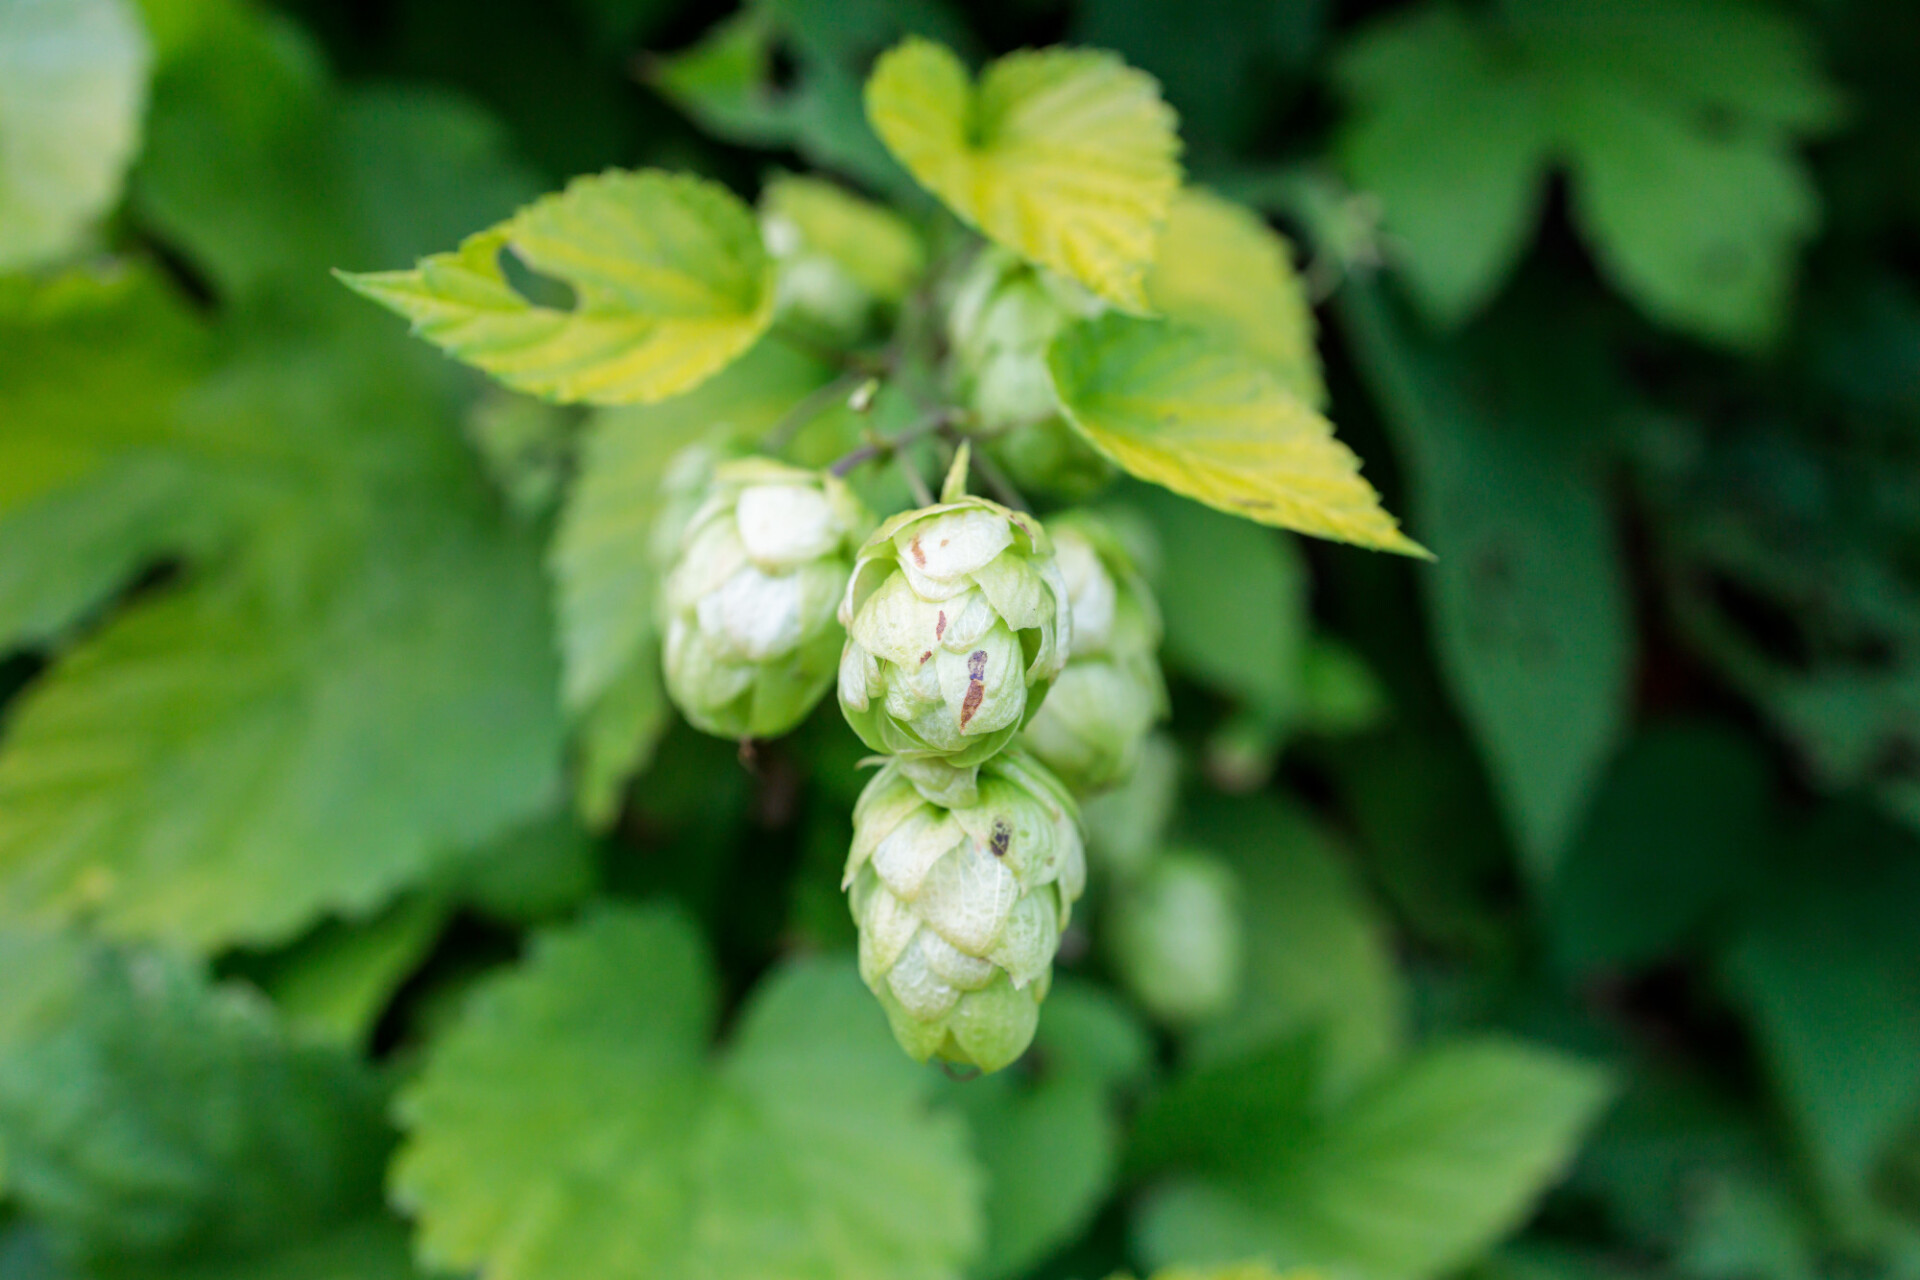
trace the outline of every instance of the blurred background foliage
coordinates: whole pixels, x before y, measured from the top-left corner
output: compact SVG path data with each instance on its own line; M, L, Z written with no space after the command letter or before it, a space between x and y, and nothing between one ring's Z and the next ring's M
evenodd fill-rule
M408 1215L426 1201L425 1261L512 1277L730 1274L1054 1276L1257 1254L1368 1280L1595 1280L1623 1274L1742 1280L1920 1276L1920 95L1920 9L1890 0L1504 0L1391 4L1296 0L762 0L286 0L0 0L0 909L0 1276L406 1276ZM614 165L694 168L751 193L774 173L816 166L874 194L928 207L864 124L859 87L874 54L914 30L970 56L1065 40L1111 48L1158 76L1182 118L1191 178L1262 209L1295 238L1317 298L1333 417L1435 565L1301 541L1130 487L1120 495L1156 533L1175 719L1137 783L1089 813L1097 861L1120 866L1145 843L1213 850L1231 871L1248 948L1231 1012L1157 1028L1149 986L1104 941L1097 889L1027 1062L994 1079L955 1085L901 1062L838 961L853 937L837 882L860 751L831 707L750 762L670 721L653 676L646 585L632 576L670 449L720 414L771 424L785 409L710 389L657 409L572 413L483 387L329 278L442 249L572 175ZM794 1158L880 1116L880 1148ZM707 1252L678 1235L663 1187L701 1207ZM506 1250L476 1243L531 1203L538 1219ZM870 1220L834 1253L818 1225L863 1219ZM395 1114L414 1136L385 1184Z

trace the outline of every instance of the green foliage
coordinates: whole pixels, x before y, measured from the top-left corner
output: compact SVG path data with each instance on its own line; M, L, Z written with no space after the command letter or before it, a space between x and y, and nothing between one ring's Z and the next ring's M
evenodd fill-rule
M398 1104L409 1138L395 1162L395 1194L422 1216L424 1255L436 1265L485 1268L501 1277L687 1275L941 1276L969 1253L979 1234L978 1182L954 1119L924 1112L928 1081L896 1052L848 964L798 961L759 990L719 1062L707 1061L715 998L712 969L690 924L669 910L607 909L569 930L541 936L526 966L473 992L460 1021Z
M987 1247L972 1272L986 1279L1021 1274L1082 1231L1115 1185L1121 1166L1123 1131L1114 1106L1114 1094L1138 1084L1150 1069L1150 1045L1140 1026L1115 998L1090 987L1064 985L1049 996L1048 1015L1036 1041L1038 1064L1029 1078L1017 1081L1008 1073L951 1091L972 1127L975 1152L986 1177Z
M1604 1076L1577 1062L1497 1040L1446 1044L1424 1050L1337 1106L1316 1105L1312 1041L1282 1041L1249 1056L1192 1073L1155 1101L1139 1122L1136 1159L1182 1171L1153 1195L1140 1218L1141 1247L1151 1258L1219 1261L1256 1254L1297 1265L1311 1259L1364 1277L1424 1277L1447 1272L1510 1227L1561 1164L1609 1091ZM1204 1123L1203 1116L1233 1113L1235 1130Z
M1354 179L1381 195L1415 294L1435 318L1452 324L1479 310L1516 264L1533 230L1549 168L1562 161L1571 169L1574 215L1604 271L1654 319L1719 342L1750 347L1777 337L1787 307L1796 250L1818 228L1819 202L1793 143L1831 129L1839 117L1839 98L1819 73L1803 33L1787 20L1737 0L1695 0L1660 6L1510 0L1490 22L1438 3L1396 15L1363 34L1340 62L1342 86L1362 108L1343 146Z
M1386 947L1382 922L1327 833L1297 809L1250 798L1195 807L1186 834L1221 852L1235 877L1246 942L1246 974L1235 1007L1193 1030L1189 1046L1197 1061L1218 1061L1291 1036L1316 1035L1321 1086L1335 1095L1347 1092L1396 1055L1404 1038L1404 994Z
M8 1188L32 1209L62 1256L101 1274L153 1274L180 1263L269 1262L283 1249L332 1234L334 1221L377 1219L378 1173L389 1143L380 1117L382 1098L370 1072L342 1052L293 1042L258 995L243 989L211 987L200 973L165 956L103 949L62 934L12 931L0 939L9 966L38 980L10 985L0 1019L6 1057L0 1073L0 1126L5 1126Z
M1547 881L1623 730L1631 659L1631 624L1617 545L1597 481L1563 427L1545 420L1550 377L1569 375L1544 352L1527 364L1518 352L1485 362L1472 382L1449 353L1417 338L1377 294L1355 289L1347 296L1344 317L1381 387L1384 410L1407 470L1414 509L1454 549L1426 579L1438 658L1486 755L1493 779L1532 876Z

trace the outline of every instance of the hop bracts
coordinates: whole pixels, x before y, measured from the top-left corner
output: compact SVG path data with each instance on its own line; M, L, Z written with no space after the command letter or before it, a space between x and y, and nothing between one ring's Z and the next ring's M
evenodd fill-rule
M1057 560L1068 589L1072 622L1069 659L1047 698L1024 730L1023 744L1077 793L1084 796L1121 783L1132 774L1148 731L1167 713L1167 695L1157 656L1162 625L1150 591L1116 536L1100 520L1084 512L1068 512L1051 522Z
M833 617L859 541L871 524L870 516L844 483L834 477L755 457L720 464L707 497L686 523L662 594L666 624L664 675L669 696L697 729L724 737L772 737L791 730L832 685L841 636Z
M969 797L974 769L1007 746L1035 710L1065 662L1071 635L1067 588L1045 532L1036 520L979 497L964 496L892 518L859 551L838 615L848 631L839 669L839 699L849 724L871 749L899 758L906 772L937 798L961 802Z
M1033 1037L1062 930L1085 886L1086 866L1077 810L1065 788L1036 762L1015 749L983 764L974 803L950 807L927 800L895 762L888 762L866 787L854 811L854 839L844 877L858 931L860 974L884 1007L901 1047L921 1062L936 1057L993 1072L1019 1057Z

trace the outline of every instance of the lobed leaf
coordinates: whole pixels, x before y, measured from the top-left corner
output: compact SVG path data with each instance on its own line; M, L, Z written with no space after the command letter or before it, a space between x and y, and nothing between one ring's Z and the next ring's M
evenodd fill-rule
M1507 340L1503 350L1470 362L1462 352L1421 340L1409 325L1395 321L1378 291L1357 285L1344 295L1344 313L1406 470L1414 511L1445 554L1424 582L1441 666L1478 744L1533 883L1547 885L1625 729L1630 693L1634 637L1625 573L1599 476L1566 444L1573 423L1600 411L1603 393L1588 393L1569 406L1561 397L1582 371L1564 366L1565 341Z
M419 335L516 389L558 400L609 405L657 402L695 387L747 350L772 321L773 273L750 210L718 184L685 175L615 171L582 178L525 208L508 221L470 237L455 251L426 258L413 270L340 276L349 286L408 318ZM565 282L575 294L572 308L537 304L510 283L499 259L508 250L533 270Z
M1429 553L1403 535L1359 472L1359 460L1335 437L1330 423L1257 361L1188 326L1112 314L1066 327L1049 352L1049 367L1068 419L1112 460L1133 475L1233 514L1307 534L1423 557Z
M13 931L0 934L0 957L29 980L9 982L0 997L0 1139L7 1152L9 1189L49 1233L57 1253L93 1274L154 1275L182 1262L253 1258L333 1229L333 1223L378 1213L379 1173L390 1139L381 1118L382 1094L370 1072L336 1049L297 1044L255 992L236 986L215 987L196 969L168 956L97 947L65 934Z
M975 1149L987 1178L987 1249L971 1275L987 1280L1022 1274L1083 1231L1112 1191L1120 1169L1122 1130L1114 1093L1139 1082L1150 1067L1150 1044L1144 1029L1112 995L1082 984L1061 980L1050 993L1035 1043L1037 1068L1027 1080L1017 1082L1012 1072L968 1082L952 1091L955 1101L969 1115Z
M1284 1266L1318 1265L1368 1280L1420 1280L1452 1271L1517 1225L1540 1192L1555 1178L1611 1091L1606 1077L1591 1066L1516 1044L1491 1039L1435 1046L1394 1069L1330 1112L1314 1111L1311 1088L1261 1088L1275 1078L1273 1068L1217 1067L1177 1088L1172 1102L1142 1118L1142 1132L1189 1174L1162 1187L1149 1199L1139 1220L1138 1241L1150 1259L1207 1262L1256 1257ZM1200 1117L1200 1128L1182 1124L1181 1116Z
M1029 260L1070 277L1124 310L1146 313L1145 276L1180 180L1174 115L1161 100L1153 78L1100 51L1056 49L1016 52L991 63L975 86L954 53L926 39L910 38L880 57L867 84L867 112L874 129L915 178L965 221Z
M1661 5L1624 5L1605 0L1515 0L1498 26L1448 5L1431 5L1375 23L1345 52L1338 74L1357 109L1339 147L1354 181L1381 197L1397 258L1418 303L1441 324L1457 324L1482 306L1516 265L1539 215L1547 176L1557 164L1569 169L1575 218L1605 273L1653 319L1724 344L1753 348L1774 338L1785 316L1798 249L1819 226L1818 197L1793 142L1831 129L1840 117L1840 98L1821 75L1803 32L1789 21L1740 0L1687 0Z
M421 1253L430 1264L484 1271L498 1280L777 1275L853 1279L953 1277L979 1241L979 1186L956 1123L923 1108L928 1078L900 1055L850 964L800 961L779 971L756 992L728 1049L714 1061L707 1048L715 1013L714 979L693 926L669 909L608 908L573 928L541 937L526 965L483 986L399 1105L409 1137L393 1168L394 1191L421 1219Z
M0 293L0 494L0 646L55 641L152 557L215 541L231 527L234 514L217 495L191 488L192 475L169 450L178 405L208 366L209 336L152 272L131 271L57 275L41 281L17 281Z
M283 939L326 910L363 911L418 876L448 850L492 835L500 824L538 808L557 785L558 721L537 568L523 539L462 525L457 517L424 545L390 525L378 550L353 559L335 591L287 615L249 575L220 575L126 611L63 659L15 705L0 766L0 902L9 912L87 918L113 933L161 938L193 949Z

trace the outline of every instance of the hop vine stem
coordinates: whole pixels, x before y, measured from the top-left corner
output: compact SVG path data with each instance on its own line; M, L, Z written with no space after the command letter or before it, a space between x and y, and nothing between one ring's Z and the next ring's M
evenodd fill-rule
M893 437L877 440L850 451L829 465L830 474L843 478L859 466L870 461L892 457L919 440L938 434L957 434L954 429L965 417L964 411L951 407L943 407L927 413L913 425Z

